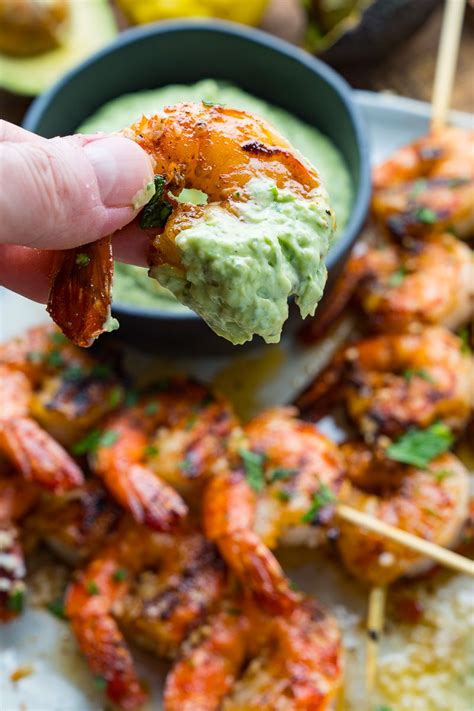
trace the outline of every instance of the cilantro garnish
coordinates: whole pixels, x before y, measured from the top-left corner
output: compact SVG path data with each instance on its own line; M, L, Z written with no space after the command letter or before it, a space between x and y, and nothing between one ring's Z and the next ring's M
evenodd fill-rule
M470 355L471 351L470 342L469 331L467 327L462 327L457 334L461 341L462 342L461 347L461 353L465 355Z
M275 468L269 475L269 481L272 482L279 480L286 479L296 475L299 471L297 469L281 468Z
M388 286L392 288L399 286L403 281L408 274L408 270L402 266L391 274L388 280Z
M105 447L110 446L118 440L119 436L117 432L110 430L103 432L96 429L89 432L85 437L75 444L73 445L72 449L73 453L80 456L90 452L95 452L100 447Z
M429 372L424 369L410 369L403 370L403 376L409 383L414 377L418 377L430 383L433 383L433 379Z
M154 176L155 193L149 202L144 208L141 216L140 225L143 228L163 227L165 224L172 210L172 205L163 197L166 183L166 179L160 175Z
M65 381L70 382L78 381L82 379L85 375L85 371L81 367L77 366L72 366L64 371L62 376Z
M437 222L438 216L436 212L431 209L427 207L422 206L416 210L415 216L416 220L422 223L427 224L433 224Z
M118 568L118 569L114 571L113 576L113 580L117 582L121 582L125 580L127 576L127 574L126 570Z
M47 363L52 367L61 367L65 365L65 362L62 355L58 350L54 349L48 354L47 359Z
M152 457L157 455L159 450L158 449L155 445L146 445L144 449L144 455L148 457Z
M107 688L107 681L104 677L100 675L96 675L94 678L94 684L97 689L103 691Z
M111 408L115 408L120 404L122 400L123 394L122 388L119 386L114 386L110 391L108 399L108 403Z
M81 252L76 255L75 264L81 268L84 267L88 266L91 260L90 256L86 253L85 252Z
M86 589L88 594L91 595L95 595L99 594L99 589L97 583L94 581L88 581L86 584Z
M263 463L265 459L265 455L253 452L249 450L241 449L239 453L243 461L246 478L249 485L254 491L259 492L263 490L265 483L265 479L263 469Z
M67 618L65 611L63 598L58 598L48 603L47 607L48 610L59 619L66 620Z
M159 409L160 405L158 402L154 401L153 402L149 402L145 407L143 412L147 415L152 415L157 413Z
M22 612L24 606L25 598L25 593L23 588L18 588L10 593L8 597L7 603L7 607L9 611L16 613Z
M328 486L324 484L322 484L317 492L314 493L311 505L307 512L302 516L301 521L303 523L311 523L316 519L317 515L321 509L330 504L335 502L336 498L334 494Z
M454 440L451 430L444 423L438 422L425 429L413 428L404 433L401 437L390 445L386 451L388 457L393 460L423 468L425 468L435 457L449 449Z

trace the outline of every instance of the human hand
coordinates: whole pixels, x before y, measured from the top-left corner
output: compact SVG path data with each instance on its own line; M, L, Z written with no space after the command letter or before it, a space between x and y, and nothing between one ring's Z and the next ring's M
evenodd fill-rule
M114 232L114 255L117 259L140 265L146 264L148 237L133 221L138 211L132 207L133 198L154 178L151 159L135 142L118 135L71 136L63 138L45 139L7 122L0 120L0 284L37 301L46 302L50 288L50 278L55 258L54 252L89 243Z

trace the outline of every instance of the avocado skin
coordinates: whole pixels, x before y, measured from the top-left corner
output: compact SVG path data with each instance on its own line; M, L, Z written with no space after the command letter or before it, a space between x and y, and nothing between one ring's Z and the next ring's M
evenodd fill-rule
M440 0L376 0L364 11L360 22L353 28L349 30L343 35L330 47L319 56L336 68L342 68L348 65L367 64L387 58L390 51L407 39L425 22L438 4Z
M63 45L34 56L15 57L0 52L0 89L5 89L10 92L27 96L32 96L42 93L66 72L96 50L114 38L118 31L113 11L106 0L70 0L71 13Z

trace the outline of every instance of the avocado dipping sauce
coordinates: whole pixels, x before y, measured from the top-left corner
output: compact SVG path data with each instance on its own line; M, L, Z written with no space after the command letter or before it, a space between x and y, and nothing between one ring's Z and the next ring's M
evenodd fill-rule
M281 108L269 104L246 93L236 86L208 79L190 86L182 85L172 85L154 90L125 95L109 102L83 123L78 130L86 134L101 131L110 132L119 130L132 123L143 114L151 115L160 111L166 106L185 101L199 102L203 100L253 112L267 120L307 159L316 167L329 194L331 204L337 216L336 236L343 229L348 219L352 205L353 195L350 175L341 155L328 138L315 129ZM186 311L187 307L183 305L166 289L147 275L147 269L116 263L114 283L114 300L122 303L178 311ZM279 338L265 332L264 339L272 343ZM193 191L186 191L186 202L194 202ZM325 274L316 275L321 283L321 291L324 284ZM280 303L280 312L284 306Z

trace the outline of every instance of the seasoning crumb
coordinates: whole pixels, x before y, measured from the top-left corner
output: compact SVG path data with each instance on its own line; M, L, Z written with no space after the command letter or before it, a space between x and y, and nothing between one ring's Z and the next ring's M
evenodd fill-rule
M32 665L25 665L19 667L10 674L10 680L15 683L26 677L27 677L34 673L34 669Z

